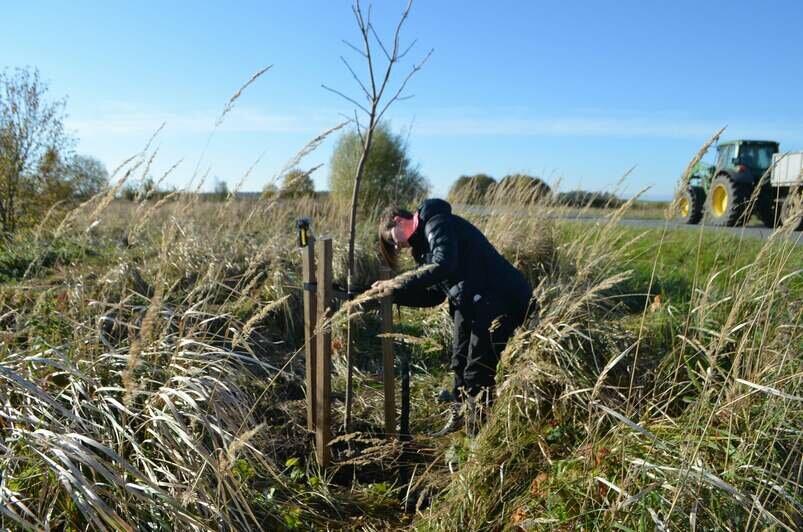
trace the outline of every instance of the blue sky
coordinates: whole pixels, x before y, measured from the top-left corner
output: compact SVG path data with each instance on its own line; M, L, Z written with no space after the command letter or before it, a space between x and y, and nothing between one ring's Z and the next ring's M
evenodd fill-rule
M652 185L647 197L668 198L680 173L703 142L721 126L728 125L727 137L778 139L785 150L803 150L803 39L803 2L675 1L560 2L417 0L402 36L418 41L408 59L419 59L432 47L431 59L409 85L414 98L396 104L389 113L393 128L408 135L410 154L437 194L444 194L457 175L484 172L499 177L512 172L524 172L561 182L561 188L610 189L629 168L637 166L624 185L624 194ZM4 31L0 33L0 67L36 66L48 82L52 97L67 96L67 125L79 139L76 151L98 157L110 168L139 151L163 121L167 124L155 143L160 147L154 174L183 159L168 182L184 186L197 165L234 186L261 155L261 160L244 182L244 190L260 190L306 142L351 113L354 106L321 88L322 82L358 97L358 89L340 61L341 54L362 66L341 40L358 41L349 1L308 0L260 2L13 2L3 2ZM215 121L229 98L253 73L269 64L274 67L247 89L204 151ZM373 19L380 35L388 35L405 2L384 0L373 5ZM304 168L324 164L314 175L317 187L325 190L333 138L303 162ZM399 66L397 81L410 67L410 61Z

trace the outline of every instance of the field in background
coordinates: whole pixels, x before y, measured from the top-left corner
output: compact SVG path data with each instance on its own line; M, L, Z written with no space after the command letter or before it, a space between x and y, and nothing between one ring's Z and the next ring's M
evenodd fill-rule
M558 220L553 206L521 202L514 215L469 216L532 282L540 309L513 338L499 366L497 401L489 421L475 439L460 433L436 440L423 435L442 424L442 407L432 398L449 380L450 321L446 309L401 310L397 354L412 357L412 441L407 447L382 439L379 318L369 306L360 318L355 389L355 435L340 435L332 445L336 464L329 472L317 469L305 426L299 254L295 245L294 220L309 215L315 228L335 238L336 282L345 283L346 215L327 199L210 202L179 195L138 204L99 197L57 221L19 234L0 251L0 381L0 527L65 528L275 529L416 527L429 530L538 529L799 529L803 524L803 402L802 377L803 250L778 237L762 243L719 234L618 228L618 218L652 214L654 207L625 206L594 225ZM380 273L373 220L364 217L359 232L357 285L368 286ZM345 366L336 353L334 389L344 388ZM335 352L342 354L344 328L338 324L334 336ZM341 431L343 404L336 401L333 421ZM515 196L494 198L496 206L515 203Z
M641 219L662 220L666 218L667 210L670 206L671 202L658 201L636 200L626 211L624 217L628 219ZM579 216L602 217L616 213L618 209L614 208L588 208L566 207L554 207L554 213L560 216L570 218Z

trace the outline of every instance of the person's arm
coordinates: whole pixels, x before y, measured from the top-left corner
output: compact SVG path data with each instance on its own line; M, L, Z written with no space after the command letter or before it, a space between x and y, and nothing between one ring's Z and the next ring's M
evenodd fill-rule
M406 286L394 289L392 295L394 304L411 307L421 308L437 306L445 300L445 295L443 291L437 288L415 288L411 289Z
M458 255L458 249L457 238L450 215L442 214L434 217L426 223L425 232L431 252L431 259L426 268L419 268L419 273L411 276L399 290L414 290L425 289L445 279L457 269Z

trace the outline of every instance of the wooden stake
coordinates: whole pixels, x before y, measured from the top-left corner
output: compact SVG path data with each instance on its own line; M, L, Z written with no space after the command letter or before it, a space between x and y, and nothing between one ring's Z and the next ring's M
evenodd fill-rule
M383 358L384 409L385 432L387 437L390 438L395 437L396 431L395 391L394 372L394 361L393 342L392 338L386 337L381 338ZM389 296L382 299L381 304L381 332L385 334L393 333L392 297ZM389 268L382 268L381 273L381 279L386 280L391 278L391 273Z
M401 387L401 407L399 427L400 432L398 437L402 441L406 441L410 440L409 420L410 406L410 380L409 353L403 351L400 357Z
M329 455L331 399L331 328L320 329L317 335L316 401L317 410L316 419L316 451L319 465L323 468L329 465ZM317 266L317 283L318 327L332 315L331 303L332 295L332 242L330 238L324 238L315 243L318 261Z
M345 399L344 432L351 433L351 426L353 391L353 355L355 340L355 330L353 318L349 316L347 323L346 351L347 371ZM350 291L352 286L351 281L347 281L347 291Z
M315 253L314 240L310 238L306 246L302 248L302 279L303 283L304 327L306 374L307 418L307 431L314 431L316 426L316 373L317 369L316 358L317 349L315 334L315 329L317 322L317 294L315 264Z

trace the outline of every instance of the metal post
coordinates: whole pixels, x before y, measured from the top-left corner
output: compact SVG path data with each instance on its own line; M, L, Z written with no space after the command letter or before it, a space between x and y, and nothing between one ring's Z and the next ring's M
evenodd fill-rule
M315 244L318 258L317 273L318 332L317 336L316 399L317 412L316 417L316 450L318 462L321 467L326 467L329 462L329 453L331 406L331 327L320 327L332 314L331 304L332 294L332 242L330 238L319 239Z
M395 390L394 373L394 361L393 342L392 338L386 337L382 337L381 341L383 357L384 410L385 433L388 438L393 438L396 434ZM386 334L392 333L393 329L392 302L392 297L383 297L381 303L381 333ZM386 280L391 277L391 272L389 268L382 268L381 273L381 279Z

